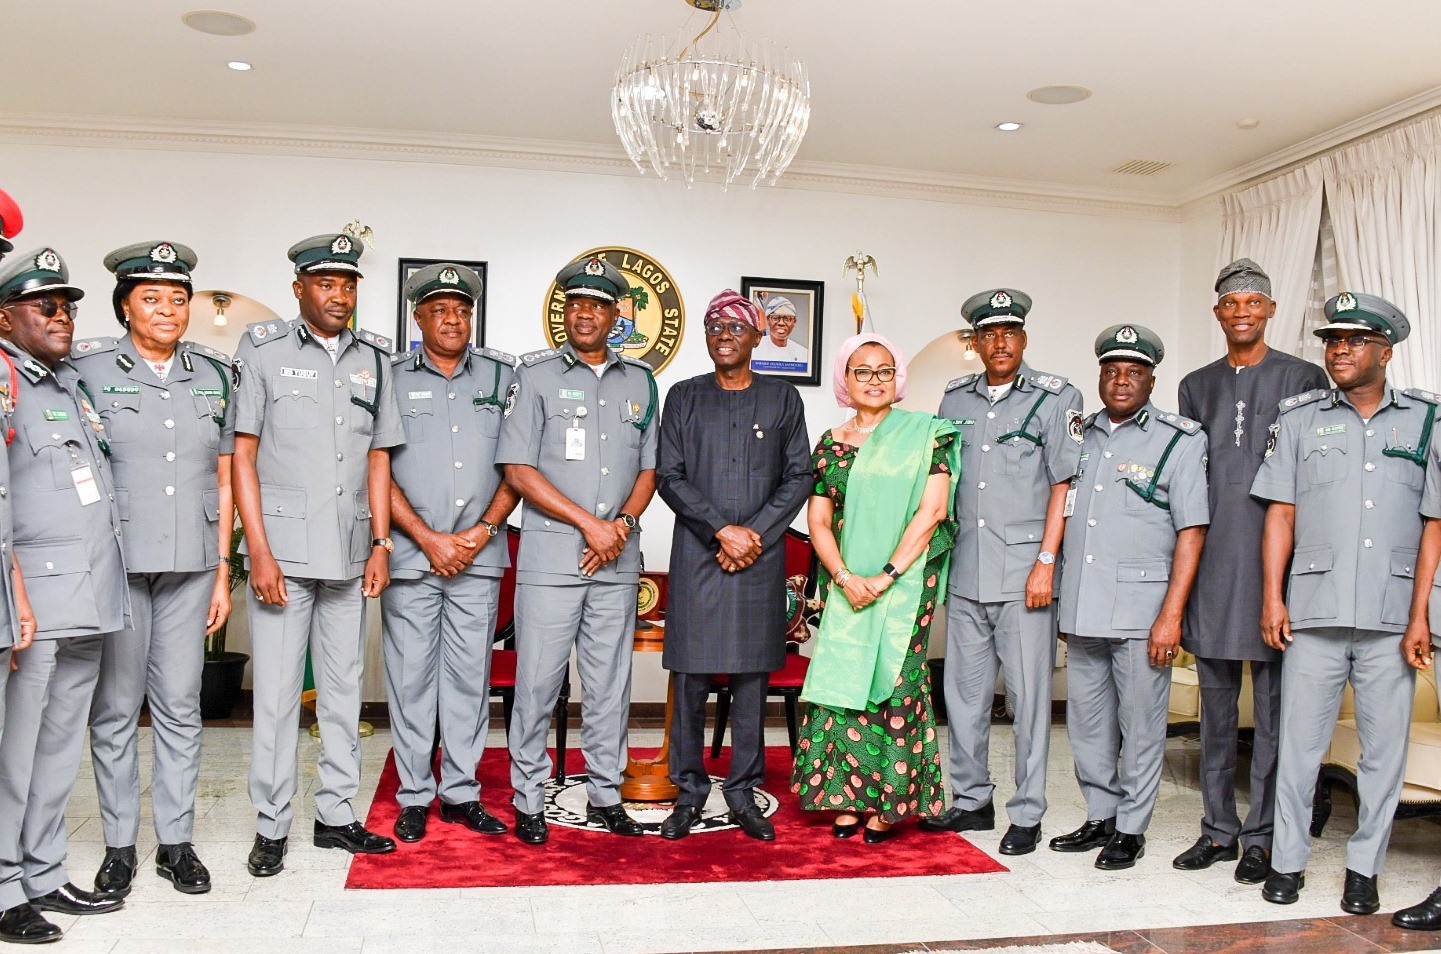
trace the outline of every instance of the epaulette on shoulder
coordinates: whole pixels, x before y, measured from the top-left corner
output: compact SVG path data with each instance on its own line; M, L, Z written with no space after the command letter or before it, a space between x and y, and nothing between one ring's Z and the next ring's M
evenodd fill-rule
M1283 399L1279 404L1279 412L1283 414L1305 405L1312 403L1325 397L1330 393L1329 389L1315 389Z
M635 358L623 354L618 357L623 363L643 369L648 374L653 374L653 370L650 365L645 362Z
M1402 391L1406 396L1434 405L1441 405L1441 395L1419 388L1407 388Z
M532 366L541 362L558 357L562 353L559 349L549 348L527 353L521 356L520 361L527 366Z
M495 349L487 347L481 347L479 348L472 348L472 352L477 355L489 358L512 368L516 367L517 359L514 355Z
M278 320L253 323L247 326L247 332L255 345L262 345L270 341L283 338L290 332L290 326L285 322Z
M976 380L979 375L974 373L952 379L946 385L944 389L947 392L972 385Z
M118 344L118 339L114 337L95 337L74 342L72 346L71 358L76 358L91 354L114 351Z
M1156 415L1158 420L1189 435L1199 434L1202 429L1201 423L1171 412L1160 412Z
M405 352L399 352L391 355L391 365L398 365L414 357L417 353L418 349Z
M1088 428L1092 426L1098 417L1099 412L1093 412L1090 414L1085 416L1083 420L1083 428Z
M390 355L392 348L392 339L375 333L363 328L359 328L354 333L355 337L385 354Z
M210 358L228 367L232 362L232 357L226 353L199 343L187 341L183 345L188 352Z
M1031 383L1040 388L1054 394L1059 394L1067 385L1069 381L1065 377L1037 372L1030 376Z

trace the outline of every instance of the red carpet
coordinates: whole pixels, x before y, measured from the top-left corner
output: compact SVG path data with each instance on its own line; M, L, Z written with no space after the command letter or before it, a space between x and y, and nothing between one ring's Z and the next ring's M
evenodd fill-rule
M779 799L779 808L771 817L778 839L768 844L749 839L739 829L698 833L675 843L650 834L636 838L551 825L549 843L538 847L522 845L513 835L483 836L438 820L438 807L432 806L426 838L414 844L400 844L395 854L354 857L346 887L368 889L667 883L894 877L987 873L1009 870L959 836L921 833L908 821L896 838L880 846L865 846L859 836L841 841L830 836L831 813L801 811L787 786L792 758L784 746L767 750L767 791ZM508 757L504 749L488 750L479 771L484 804L509 824L513 823ZM399 810L394 798L399 782L392 760L387 759L366 824L369 829L389 836ZM708 760L711 775L724 776L729 754L728 748L720 759ZM574 774L584 771L580 751L569 753L566 768Z

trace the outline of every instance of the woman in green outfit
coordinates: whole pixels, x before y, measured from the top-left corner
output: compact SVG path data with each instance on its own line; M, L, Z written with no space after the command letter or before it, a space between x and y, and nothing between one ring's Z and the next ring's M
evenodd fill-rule
M802 695L806 703L791 784L804 809L838 811L832 830L837 839L854 836L865 817L864 841L874 845L892 838L897 820L941 813L945 808L944 779L932 709L926 647L956 529L949 513L956 468L951 421L891 407L905 393L906 371L902 352L882 336L862 333L845 341L837 357L833 381L838 404L856 410L852 420L823 434L812 456L816 485L808 510L808 525L820 566L821 625Z

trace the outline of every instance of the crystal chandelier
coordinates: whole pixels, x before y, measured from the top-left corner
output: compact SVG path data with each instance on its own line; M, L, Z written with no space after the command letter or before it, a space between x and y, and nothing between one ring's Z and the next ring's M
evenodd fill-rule
M689 186L698 177L720 176L727 186L741 175L749 176L752 188L766 180L773 185L791 163L807 130L810 114L810 90L805 66L765 43L751 47L731 23L729 31L716 30L722 13L740 8L740 0L685 0L693 7L713 14L702 33L677 50L663 38L654 46L649 35L624 54L612 93L612 119L627 154L641 173L652 171L662 179L682 178Z

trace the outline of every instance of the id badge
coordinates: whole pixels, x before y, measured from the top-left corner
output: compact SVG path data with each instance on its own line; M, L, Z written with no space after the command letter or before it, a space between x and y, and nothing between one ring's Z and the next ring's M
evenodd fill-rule
M88 506L99 502L101 498L99 487L89 464L72 470L71 475L81 506Z
M1072 486L1067 492L1064 508L1063 517L1068 518L1073 515L1077 494L1077 486Z
M582 427L574 426L567 428L565 442L565 460L570 461L583 461L585 457L585 431Z

